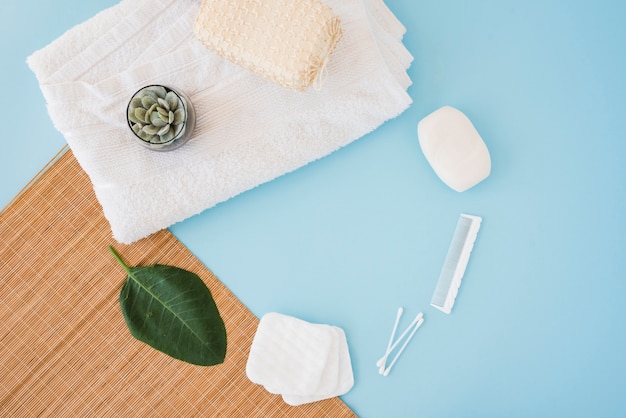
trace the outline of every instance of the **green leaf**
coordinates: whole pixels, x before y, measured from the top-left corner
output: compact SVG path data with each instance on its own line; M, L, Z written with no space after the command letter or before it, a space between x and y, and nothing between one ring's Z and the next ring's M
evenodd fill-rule
M121 290L119 299L122 311L130 332L134 337L160 351L182 361L198 365L208 366L223 363L226 353L226 330L218 309L207 286L196 274L176 267L158 264L144 267L128 267L112 247L108 248L126 272L128 276Z

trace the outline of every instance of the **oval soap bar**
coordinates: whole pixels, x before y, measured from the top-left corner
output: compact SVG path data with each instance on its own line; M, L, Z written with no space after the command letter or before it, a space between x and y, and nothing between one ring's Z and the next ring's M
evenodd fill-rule
M424 117L418 124L417 131L419 143L427 160L439 178L447 185L455 191L462 192L474 186L489 176L491 169L491 161L489 152L485 143L467 116L457 109L449 106L445 106Z

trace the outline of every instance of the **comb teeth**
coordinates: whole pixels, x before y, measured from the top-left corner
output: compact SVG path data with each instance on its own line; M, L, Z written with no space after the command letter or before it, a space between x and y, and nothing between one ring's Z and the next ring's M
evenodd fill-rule
M453 306L472 250L482 221L482 217L464 214L461 214L458 220L454 234L447 254L431 301L431 305L445 313L449 314Z

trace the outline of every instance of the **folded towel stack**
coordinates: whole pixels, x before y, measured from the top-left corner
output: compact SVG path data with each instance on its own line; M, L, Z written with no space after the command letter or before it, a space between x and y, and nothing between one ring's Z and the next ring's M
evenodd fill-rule
M328 7L316 0L203 0L199 13L194 25L194 31L200 40L210 49L220 55L285 87L299 91L305 90L319 77L330 55L341 38L342 32L339 20Z
M342 329L334 326L310 323L297 318L277 313L267 313L261 319L252 344L246 367L247 376L253 382L264 386L270 393L281 394L285 402L294 406L326 399L345 394L353 387L354 381L350 357L346 337Z
M198 0L124 0L75 27L29 58L28 62L37 77L55 127L64 135L75 156L88 175L116 240L130 243L187 218L243 192L329 154L366 134L404 111L412 102L406 91L410 83L406 70L413 58L401 43L405 29L381 0L319 0L340 19L343 36L326 65L327 75L321 88L298 92L287 89L212 52L197 38L192 28L201 8ZM190 97L197 114L195 130L190 141L175 151L159 153L143 148L134 141L126 122L126 106L133 93L149 84L159 84L175 88Z

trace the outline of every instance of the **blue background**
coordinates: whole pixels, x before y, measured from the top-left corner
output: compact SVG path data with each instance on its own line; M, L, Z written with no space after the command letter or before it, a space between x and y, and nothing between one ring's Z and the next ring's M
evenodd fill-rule
M405 113L349 146L321 160L246 193L170 228L257 316L274 311L343 327L348 337L356 385L343 399L361 417L626 417L626 338L625 334L626 262L626 133L626 1L435 1L387 0L387 4L407 28L405 43L415 59L410 69L412 105ZM0 5L4 23L0 32L3 92L0 206L4 206L66 142L51 124L35 78L24 62L28 55L114 2L110 0L45 2L25 0ZM416 123L442 105L456 106L471 119L492 153L492 174L486 181L463 193L453 192L436 177L421 152L416 136ZM460 212L483 216L484 220L454 310L449 317L428 305ZM379 376L374 363L383 354L398 306L405 308L400 330L421 310L427 319L388 377Z

